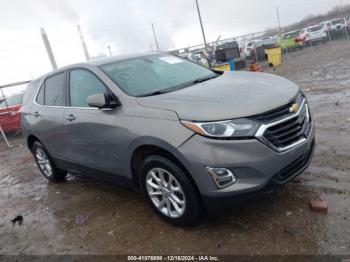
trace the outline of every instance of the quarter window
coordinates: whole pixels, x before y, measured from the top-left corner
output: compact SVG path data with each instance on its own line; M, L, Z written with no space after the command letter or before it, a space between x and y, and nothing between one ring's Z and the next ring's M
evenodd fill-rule
M61 73L53 76L47 79L46 79L45 83L44 100L44 104L47 106L64 106L66 105L65 100L65 73Z
M87 102L87 98L92 95L100 93L108 94L106 86L102 82L101 80L97 78L94 74L87 70L83 69L75 69L71 70L69 84L70 82L70 89L69 93L70 97L70 105L73 107L89 107Z
M41 105L44 105L44 94L45 88L44 83L41 87L37 97L36 102Z

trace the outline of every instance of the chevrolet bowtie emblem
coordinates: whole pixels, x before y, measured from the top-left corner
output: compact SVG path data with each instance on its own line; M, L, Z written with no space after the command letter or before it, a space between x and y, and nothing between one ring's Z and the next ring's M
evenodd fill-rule
M299 109L299 105L296 103L294 103L290 108L290 112L297 113Z

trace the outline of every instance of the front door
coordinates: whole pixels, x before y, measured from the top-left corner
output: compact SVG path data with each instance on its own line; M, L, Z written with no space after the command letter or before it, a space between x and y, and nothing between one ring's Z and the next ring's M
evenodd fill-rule
M120 125L120 114L121 108L117 108L112 110L100 110L96 108L89 107L87 100L88 96L100 93L104 93L108 97L113 96L111 92L103 82L93 73L86 69L79 68L70 70L69 74L68 87L69 107L66 108L64 114L64 122L67 134L70 144L66 151L67 158L73 163L83 167L98 171L104 171L105 173L122 174L120 156L123 152L121 138L120 134L123 133L123 129Z

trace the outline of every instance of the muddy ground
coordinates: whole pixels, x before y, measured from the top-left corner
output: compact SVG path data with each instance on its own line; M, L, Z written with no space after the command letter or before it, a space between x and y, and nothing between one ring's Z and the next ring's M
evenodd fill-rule
M0 141L0 254L333 254L346 255L350 254L350 41L338 41L289 54L288 60L276 70L268 69L266 71L284 76L298 83L308 96L317 126L317 149L310 168L301 176L271 196L244 207L232 209L217 216L204 218L199 226L187 229L175 228L165 223L154 214L140 194L116 187L78 177L69 176L65 183L54 184L46 181L40 174L30 154L25 146L18 145L8 151ZM314 198L321 198L329 202L328 214L314 212L309 209L309 201ZM9 221L18 215L22 215L24 219L23 224L13 226Z

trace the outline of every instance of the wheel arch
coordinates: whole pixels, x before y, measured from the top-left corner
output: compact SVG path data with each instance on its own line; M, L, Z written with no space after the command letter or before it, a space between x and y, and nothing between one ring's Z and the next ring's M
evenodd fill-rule
M32 147L34 143L35 142L37 141L41 143L42 145L42 143L39 138L34 135L30 134L27 138L27 145L30 151L32 151Z
M178 151L176 147L162 140L156 138L150 137L146 138L141 138L133 143L133 150L131 151L129 163L132 177L138 188L140 189L140 182L139 169L143 162L148 156L153 155L157 155L162 156L172 161L179 166L183 172L187 175L195 189L199 195L199 190L197 185L194 180L189 171L190 169L190 164L182 154Z

